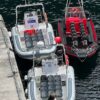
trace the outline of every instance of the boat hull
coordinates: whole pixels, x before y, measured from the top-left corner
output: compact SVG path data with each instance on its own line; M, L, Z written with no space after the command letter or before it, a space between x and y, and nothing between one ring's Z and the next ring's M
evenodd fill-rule
M63 97L63 100L75 100L75 82L74 71L72 66L67 66L66 65L67 69L65 67L60 69L59 73L58 71L59 74L57 75L64 75L65 71L66 73L66 87L64 87L62 85L62 90L64 88L64 90L62 91L66 91L68 92L63 92L63 95L62 93ZM36 95L37 88L36 90L36 80L32 79L28 82L28 96L29 100L43 100L37 97L39 97L40 96L38 92L38 95L36 98L37 93ZM41 70L36 69L38 70L39 74L40 73L42 72L39 72ZM65 68L66 70L67 71L64 70ZM31 73L30 77L32 75ZM45 99L46 98L42 99L45 100ZM30 72L29 75L31 72L30 70ZM37 98L39 99L36 99Z
M87 24L89 27L89 31L90 29L87 39L88 37L89 44L85 47L84 48L81 44L78 48L78 45L77 47L73 46L72 41L72 36L71 32L70 34L65 31L65 26L64 22L66 22L64 20L60 20L59 22L58 20L58 31L60 38L61 36L62 42L65 46L66 52L66 54L70 55L74 57L76 57L80 59L82 58L85 59L88 57L90 57L94 55L98 49L98 42L96 34L93 23L90 19L90 22L89 20ZM78 41L81 39L79 39L80 34L77 34L78 38L79 40L77 40L79 43L79 45L81 41L80 41Z
M15 53L19 56L25 59L33 60L31 59L33 59L33 55L39 56L38 55L42 56L46 56L53 52L55 52L56 48L54 37L53 29L51 25L51 24L48 23L48 29L47 27L48 33L49 34L50 34L52 41L52 45L50 44L46 45L49 47L47 48L46 48L43 50L37 50L35 53L34 50L36 48L32 47L31 48L30 50L26 50L29 48L24 48L23 50L23 46L21 38L22 39L25 37L21 37L18 32L16 27L13 27L12 30L11 35L12 41L12 45L13 43ZM45 27L45 24L43 24L42 27ZM23 41L25 42L25 40ZM25 43L23 44L25 45Z

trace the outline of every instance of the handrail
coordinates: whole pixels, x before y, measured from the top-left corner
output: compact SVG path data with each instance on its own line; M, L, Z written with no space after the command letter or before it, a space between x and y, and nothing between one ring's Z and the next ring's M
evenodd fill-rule
M16 6L16 25L17 23L18 19L17 21L18 17L18 8L22 8L35 6L42 6L43 15L45 12L44 7L42 3L33 3L31 4L19 5Z
M83 6L84 3L83 0L78 0L78 4L79 2L80 6L84 7ZM71 2L71 0L67 0L66 5L67 8Z

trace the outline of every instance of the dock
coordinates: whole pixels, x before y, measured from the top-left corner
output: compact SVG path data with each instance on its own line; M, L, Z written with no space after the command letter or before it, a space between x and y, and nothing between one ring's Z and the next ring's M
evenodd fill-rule
M9 36L7 29L5 26L4 20L3 19L1 15L0 16L0 100L26 100L23 87L19 72L15 58L12 48L12 47Z

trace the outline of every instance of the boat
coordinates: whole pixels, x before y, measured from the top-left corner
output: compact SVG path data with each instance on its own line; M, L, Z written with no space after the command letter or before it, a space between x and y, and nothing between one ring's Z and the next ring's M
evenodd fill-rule
M78 0L75 2L70 2L73 0L67 0L66 6L65 9L65 15L64 19L59 19L58 24L58 31L59 35L62 39L62 43L65 45L66 51L67 54L73 57L76 57L80 59L82 63L83 62L84 62L86 58L89 58L93 56L96 52L98 48L98 42L95 28L92 20L88 11L85 11L83 7L83 0Z
M42 3L35 3L29 4L25 3L27 4L21 5L16 6L16 23L14 27L12 28L11 33L12 42L14 49L15 53L19 56L25 59L27 59L32 60L33 58L33 52L36 45L37 47L37 44L44 45L47 47L43 52L42 48L39 53L39 54L43 55L44 53L48 53L47 54L53 51L55 51L56 48L55 43L54 34L52 25L48 22L47 13L46 15L44 7ZM48 48L47 46L48 44Z
M35 53L33 59L33 64L32 68L28 71L27 78L25 78L27 82L27 99L30 100L75 100L75 85L74 72L73 67L69 65L68 57L65 53L64 45L60 44L57 44L56 49L56 51L49 55L45 57L41 55L41 56L37 57ZM41 60L41 64L40 66L36 66L34 62L38 59L40 62Z

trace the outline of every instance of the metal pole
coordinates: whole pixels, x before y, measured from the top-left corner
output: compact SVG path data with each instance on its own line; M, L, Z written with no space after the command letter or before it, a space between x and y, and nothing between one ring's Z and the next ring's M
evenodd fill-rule
M28 0L28 4L30 4L30 1Z
M83 0L81 0L81 3L83 7Z
M25 4L27 4L26 0L25 0Z

